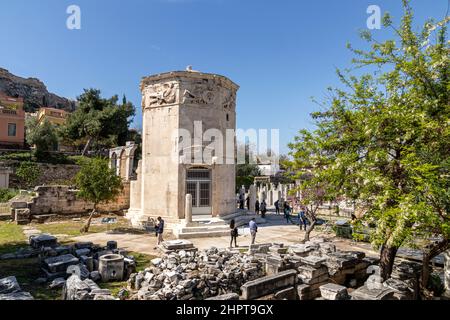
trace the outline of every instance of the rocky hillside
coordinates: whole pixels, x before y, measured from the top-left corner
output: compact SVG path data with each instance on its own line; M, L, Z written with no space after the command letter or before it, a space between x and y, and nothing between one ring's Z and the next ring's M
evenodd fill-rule
M43 106L54 107L71 112L75 109L75 103L65 98L61 97L49 92L48 91L44 83L35 78L28 78L28 79L16 76L12 74L6 69L0 68L0 91L7 95L15 97L18 96L23 97L25 102L25 110L28 112L34 112Z

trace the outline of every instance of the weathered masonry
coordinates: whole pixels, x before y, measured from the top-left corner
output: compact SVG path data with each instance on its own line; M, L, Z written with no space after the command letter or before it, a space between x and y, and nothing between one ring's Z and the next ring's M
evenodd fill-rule
M178 224L185 218L186 200L188 194L192 195L192 218L218 218L236 213L235 192L235 170L234 153L232 161L218 161L214 153L204 152L216 138L212 137L199 141L195 138L199 132L202 137L210 129L226 138L228 129L236 130L236 94L239 87L227 78L219 75L188 71L180 71L160 74L144 78L141 83L143 115L143 132L142 157L137 170L137 180L131 182L130 209L127 215L136 226L151 218L162 217L170 224ZM220 148L225 156L230 148L235 148L234 135L229 146L226 140ZM180 136L179 130L190 133L191 141L183 141L184 137ZM197 158L199 152L204 155Z

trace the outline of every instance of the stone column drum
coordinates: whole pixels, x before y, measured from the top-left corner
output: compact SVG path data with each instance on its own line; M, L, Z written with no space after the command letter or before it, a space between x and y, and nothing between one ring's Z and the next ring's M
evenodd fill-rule
M124 268L124 258L122 255L114 254L108 254L100 257L99 262L99 272L101 276L102 282L119 281L123 280Z

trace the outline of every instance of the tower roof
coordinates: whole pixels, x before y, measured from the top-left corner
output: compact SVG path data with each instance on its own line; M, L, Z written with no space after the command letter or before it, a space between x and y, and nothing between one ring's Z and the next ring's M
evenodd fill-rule
M224 76L215 74L189 71L174 71L170 72L162 73L145 77L142 78L141 83L141 91L148 85L153 83L160 82L164 80L175 80L183 78L198 79L204 79L215 80L219 82L226 87L229 87L235 90L239 90L239 86L232 81L228 78Z

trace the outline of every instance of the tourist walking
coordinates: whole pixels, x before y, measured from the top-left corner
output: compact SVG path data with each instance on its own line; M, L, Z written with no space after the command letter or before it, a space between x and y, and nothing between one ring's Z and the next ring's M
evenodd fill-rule
M158 222L155 228L155 230L157 238L157 247L153 248L156 249L164 240L163 241L164 224L164 220L160 217L158 217L157 220Z
M279 201L278 199L274 204L277 216L278 215L280 214L280 210Z
M256 223L256 219L254 218L252 218L249 224L250 231L251 237L251 244L254 244L255 242L256 235L258 228Z
M265 218L265 215L267 211L267 205L265 201L266 200L263 200L260 207L261 213L262 218Z
M246 202L247 210L250 211L250 199L249 195L246 199Z
M230 248L232 248L232 244L234 240L235 246L236 247L238 247L237 242L238 233L238 229L235 224L235 220L233 218L230 223L230 230L231 228L230 234L231 238L230 243Z
M284 216L286 220L286 223L292 222L290 223L295 224L292 220L291 215L291 209L287 201L284 204Z
M259 215L260 207L260 205L259 200L256 200L255 205L255 213Z
M305 232L307 228L307 219L305 214L305 210L302 206L298 215L299 221L299 225L301 231L303 225L304 227Z
M244 195L240 194L239 199L239 209L243 210L244 208Z

